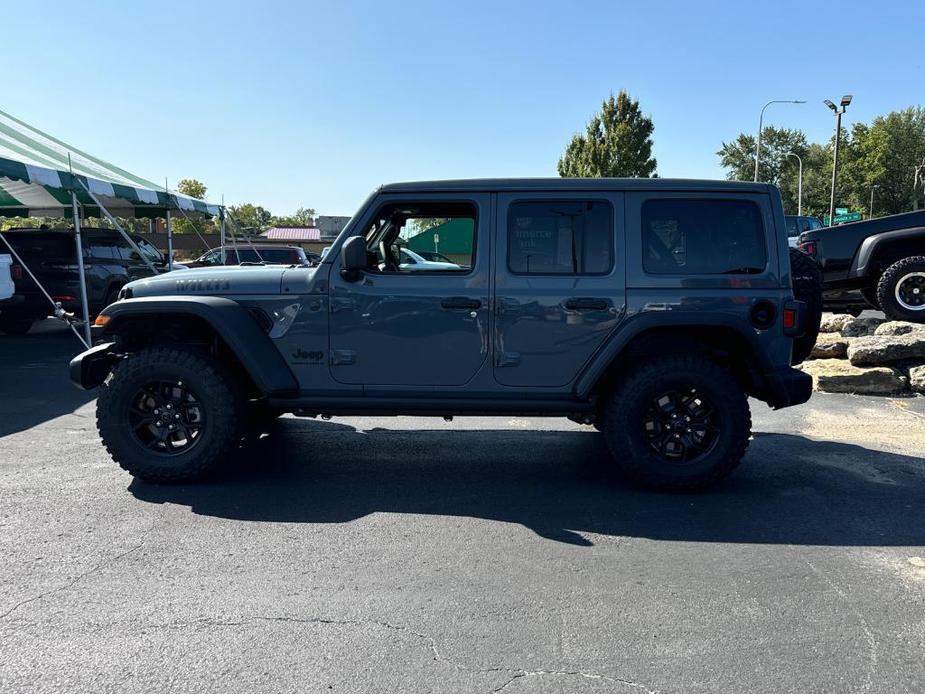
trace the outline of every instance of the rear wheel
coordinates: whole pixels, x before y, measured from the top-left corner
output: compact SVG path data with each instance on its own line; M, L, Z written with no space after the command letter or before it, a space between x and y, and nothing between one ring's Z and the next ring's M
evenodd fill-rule
M242 398L223 366L208 354L191 348L178 346L149 348L130 356L121 362L102 386L97 403L97 423L104 445L117 463L135 477L157 482L177 482L198 479L210 473L236 451L240 441L240 422L244 420Z
M809 357L818 337L821 320L823 304L822 292L823 288L823 279L821 270L816 262L812 257L798 249L791 248L789 253L790 257L791 273L794 297L806 304L807 309L804 335L793 340L791 363L795 365L799 364Z
M34 322L30 319L17 319L0 317L0 332L8 335L15 336L24 335L29 332Z
M751 422L747 400L743 388L729 372L709 360L698 357L666 357L648 361L626 376L613 393L604 410L602 422L605 439L619 471L629 479L660 490L688 490L704 488L727 476L740 463L749 442Z
M925 323L925 256L912 256L900 260L889 266L882 275L877 287L878 300L882 309L889 319Z

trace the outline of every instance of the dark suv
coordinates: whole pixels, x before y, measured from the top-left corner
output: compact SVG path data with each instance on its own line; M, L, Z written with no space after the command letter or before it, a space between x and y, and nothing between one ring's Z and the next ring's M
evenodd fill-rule
M14 229L4 232L4 236L48 293L66 310L81 314L78 268L73 230ZM117 299L120 289L128 282L153 274L144 261L116 230L86 228L81 231L89 310L94 314ZM0 303L0 331L9 334L26 334L34 322L50 315L53 310L47 299L15 258L10 271L16 289L13 297ZM156 268L166 270L166 261L157 249L141 237L133 236L133 240Z
M798 250L791 253L778 189L765 184L657 179L524 179L428 182L387 185L373 194L341 233L318 267L213 268L136 281L97 319L97 346L71 361L71 378L83 388L101 387L97 407L101 437L112 457L133 475L157 481L189 480L222 467L247 432L283 412L309 417L344 415L510 415L566 417L602 430L615 466L630 478L661 489L699 488L726 476L740 461L751 437L748 395L777 408L804 403L811 395L811 377L791 366L809 351L799 338L806 328L806 303L795 298L794 282L817 267ZM454 261L412 271L402 266L400 250L419 234L438 235Z

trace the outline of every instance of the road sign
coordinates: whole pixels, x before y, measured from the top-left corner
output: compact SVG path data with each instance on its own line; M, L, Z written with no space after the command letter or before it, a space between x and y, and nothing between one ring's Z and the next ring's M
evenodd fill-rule
M842 213L836 214L834 218L834 223L838 224L859 221L863 219L863 214L859 212L846 212ZM825 225L829 225L829 219L827 215L823 219ZM844 209L843 207L838 209Z
M835 214L836 218L841 215L845 215L849 213L849 212L848 208L842 207L836 207L835 210Z

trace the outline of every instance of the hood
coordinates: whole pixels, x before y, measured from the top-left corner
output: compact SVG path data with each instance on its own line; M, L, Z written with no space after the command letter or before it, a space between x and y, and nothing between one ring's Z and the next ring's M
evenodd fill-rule
M198 268L174 271L131 282L126 285L132 297L181 295L276 295L281 293L281 282L283 274L289 270L289 266L223 266L214 268ZM307 273L312 272L312 268L299 268Z

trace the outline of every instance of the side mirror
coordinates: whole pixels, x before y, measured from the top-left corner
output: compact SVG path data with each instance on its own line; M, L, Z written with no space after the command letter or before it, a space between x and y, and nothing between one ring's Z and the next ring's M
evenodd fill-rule
M347 240L344 244L341 250L343 266L341 270L342 277L347 281L353 282L358 280L362 271L366 269L367 255L366 239L362 236L354 236Z

